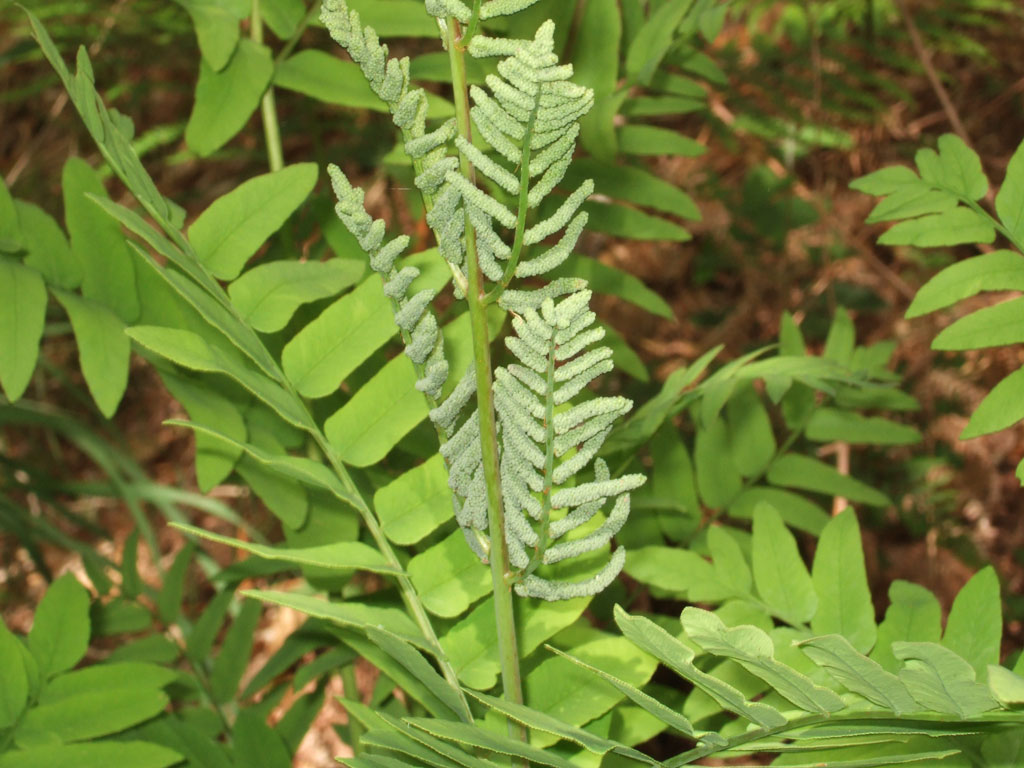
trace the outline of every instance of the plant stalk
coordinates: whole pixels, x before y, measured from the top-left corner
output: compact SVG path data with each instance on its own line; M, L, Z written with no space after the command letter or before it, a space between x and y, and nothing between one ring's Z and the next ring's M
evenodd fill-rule
M261 115L267 149L269 169L273 172L279 171L284 167L283 150L279 123L276 110L276 102L272 83L267 88L261 100ZM250 28L250 37L256 44L263 44L263 24L260 9L260 0L253 0Z
M487 323L483 276L479 265L474 231L467 212L465 231L468 289L466 293L472 331L483 466L487 487L490 546L489 556L504 700L519 704L524 704L512 593L512 577L505 535L505 523L499 466L490 345ZM470 141L472 137L465 63L465 47L459 23L454 17L449 17L447 25L448 44L458 131L465 140ZM526 741L526 727L508 719L508 729L511 737ZM466 157L462 155L460 168L463 175L472 182L476 180L473 169Z

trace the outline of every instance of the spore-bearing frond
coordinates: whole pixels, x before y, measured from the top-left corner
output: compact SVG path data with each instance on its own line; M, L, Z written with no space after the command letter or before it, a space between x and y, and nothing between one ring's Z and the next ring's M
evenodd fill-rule
M449 120L433 130L427 131L427 95L423 89L411 86L409 57L389 58L388 45L381 43L373 28L362 26L359 13L348 8L345 0L324 0L320 17L333 39L348 51L351 57L360 67L372 90L390 108L394 124L402 130L405 151L413 161L416 173L414 182L428 201L428 208L439 207L432 205L432 198L440 193L450 172L457 168L458 160L448 155L448 147L457 132L454 120ZM441 252L452 266L457 288L466 284L465 275L458 269L464 260L464 217L457 192L427 221L433 229ZM458 10L457 17L471 12L458 0L434 1L431 5ZM451 11L446 10L440 15L452 15Z
M371 267L384 279L384 293L391 300L396 323L402 331L406 343L405 353L416 366L419 376L415 387L433 401L440 399L442 388L448 377L448 364L444 355L442 335L430 307L434 291L420 291L409 297L408 292L419 271L416 267L408 266L396 267L397 258L408 246L410 239L404 234L384 244L385 225L382 220L374 220L364 208L364 194L362 190L352 186L343 172L336 165L329 165L328 170L337 200L336 211L340 219L368 255Z
M599 573L581 583L550 580L536 574L536 569L603 548L619 530L629 514L629 493L646 480L638 474L612 479L604 462L595 458L614 421L629 411L632 402L622 397L594 397L569 407L559 408L568 399L558 397L566 386L580 393L593 379L611 354L606 348L584 349L604 336L589 308L590 290L580 290L556 302L550 297L543 300L538 308L527 307L513 319L514 335L506 339L506 346L520 362L495 371L494 402L500 429L500 468L510 561L518 576L516 591L521 595L553 600L598 593L621 570L623 553L620 547ZM458 433L443 449L453 468L450 485L457 494L465 496L480 465L479 441L463 441ZM570 535L603 511L609 499L614 500L606 520L592 531L574 538ZM591 481L579 481L578 475L592 465L594 474ZM474 414L463 428L477 428Z

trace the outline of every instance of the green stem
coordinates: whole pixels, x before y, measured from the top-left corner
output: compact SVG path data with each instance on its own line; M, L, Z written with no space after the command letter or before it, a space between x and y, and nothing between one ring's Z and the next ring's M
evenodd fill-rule
M538 97L535 101L529 117L523 141L523 152L520 169L520 186L515 233L510 256L500 282L485 298L485 303L492 303L499 298L514 276L524 245L525 228L529 205L529 182L530 176L529 169L531 154L532 138L540 101Z
M261 102L261 114L267 150L269 168L273 173L284 168L283 151L279 124L277 116L273 85L271 83L263 95ZM260 9L259 0L253 0L250 29L250 35L253 42L262 45L263 41L263 24Z
M467 212L465 232L468 287L466 295L472 331L483 466L487 486L488 522L490 537L489 555L504 699L519 704L524 703L512 595L512 579L505 533L505 523L498 457L497 432L493 395L492 367L483 279L477 256L475 233ZM448 43L458 130L464 140L471 141L472 136L465 65L465 51L458 21L451 16L448 20ZM509 736L525 741L527 737L526 727L508 719ZM475 182L475 173L467 158L463 154L460 167L462 173L470 182Z

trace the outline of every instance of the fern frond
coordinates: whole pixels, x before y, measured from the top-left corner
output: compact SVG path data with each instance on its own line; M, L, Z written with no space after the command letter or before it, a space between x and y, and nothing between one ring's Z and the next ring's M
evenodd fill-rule
M589 308L590 290L579 290L556 303L551 297L544 299L538 309L527 307L512 319L515 335L506 338L506 346L520 362L495 371L494 398L500 431L500 467L510 561L517 574L517 593L553 601L597 593L621 570L624 554L620 548L598 574L582 582L553 581L536 575L536 569L605 547L621 528L629 513L629 493L646 481L641 474L612 479L604 462L595 458L616 419L628 412L632 402L623 397L596 397L556 412L557 407L569 401L564 392L580 393L609 362L610 349L585 350L604 336L602 329L593 327L596 317ZM476 412L442 449L451 469L450 487L464 502L459 524L473 526L476 540L483 540L486 526L484 489L474 485L481 469L480 443L469 436L478 428ZM594 531L573 540L569 535L598 515L609 499L615 499L606 520ZM594 480L571 485L575 477L593 463Z

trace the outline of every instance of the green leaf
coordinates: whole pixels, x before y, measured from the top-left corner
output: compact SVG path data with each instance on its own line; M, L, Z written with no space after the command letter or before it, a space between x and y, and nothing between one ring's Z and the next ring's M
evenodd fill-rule
M315 49L305 49L293 55L278 65L274 77L274 85L303 94L322 102L362 110L366 109L379 112L388 112L388 107L371 89L357 64ZM454 115L454 106L444 98L428 93L428 119L444 119Z
M66 224L74 256L82 267L82 295L87 299L91 299L112 311L125 322L134 322L138 317L140 308L135 281L135 264L120 227L114 220L99 213L93 199L109 199L97 173L84 161L73 156L65 163L62 176Z
M943 213L953 210L959 203L958 197L945 190L936 190L924 182L918 182L896 191L886 197L877 204L866 219L866 223L871 223L907 219L922 215Z
M601 161L608 162L613 160L617 152L614 119L620 99L615 96L619 70L619 52L622 34L621 15L616 0L594 0L588 4L575 32L575 41L573 47L573 65L576 82L594 90L594 106L580 121L582 146Z
M208 425L216 432L225 435L241 445L248 436L244 419L233 402L219 394L210 386L203 386L200 381L162 371L161 377L173 397L181 403L193 421ZM200 490L207 492L222 482L230 475L243 451L239 445L234 445L202 431L196 430L195 443L197 480Z
M436 454L420 465L404 473L387 485L377 490L374 496L374 507L381 522L382 530L392 542L404 546L415 544L453 516L451 491L448 487L448 477L442 456Z
M987 667L992 664L998 664L1000 654L1003 620L998 576L992 566L988 566L973 576L957 595L947 618L942 644L966 660L974 667L979 679L983 680Z
M167 420L167 424L182 426L192 429L198 433L204 434L244 452L261 464L285 477L302 482L309 487L326 491L356 510L365 510L366 506L358 496L347 490L333 471L321 462L297 456L271 454L253 445L240 443L217 431L196 423Z
M215 702L221 704L235 700L240 681L248 666L253 646L255 632L260 622L262 607L259 602L252 600L243 602L240 610L226 633L218 654L213 663L209 678L210 694Z
M40 677L46 680L75 666L82 658L87 650L90 636L89 595L72 574L66 573L51 584L36 610L32 627L28 635L28 646L38 665Z
M814 411L804 433L809 439L818 442L842 441L854 444L881 445L905 445L917 443L921 440L921 434L916 428L879 417L867 417L855 412L847 411L836 408L822 407Z
M894 711L899 714L917 711L918 706L897 676L885 670L876 662L859 653L844 636L832 634L799 642L800 649L817 664L827 670L833 678L849 690L862 696L877 705Z
M721 509L727 506L742 489L743 481L729 450L729 435L724 419L716 418L697 431L694 452L697 486L704 504L713 509Z
M728 528L716 525L708 528L707 536L709 549L711 553L713 566L718 580L738 596L750 593L753 584L751 570L740 546Z
M878 638L871 657L890 671L896 672L900 666L892 651L893 643L899 641L932 642L937 643L941 635L941 608L937 599L930 591L920 585L896 579L889 587L890 605L883 620L878 629Z
M997 432L1012 426L1024 418L1024 399L1020 396L1024 388L1024 368L1021 368L1002 379L985 397L975 410L959 438L963 440Z
M5 182L0 179L0 252L15 253L23 247L22 235L14 200Z
M618 138L619 148L623 153L637 155L671 155L683 157L694 157L702 155L706 152L706 147L698 142L681 134L676 130L641 124L629 124L618 128Z
M245 264L271 235L278 230L309 196L317 180L317 166L313 163L301 163L250 179L216 200L202 213L189 229L189 239L196 251L198 258L218 278L232 280L238 276Z
M825 359L833 360L842 365L849 365L855 348L856 338L856 330L851 317L845 308L839 307L836 311L829 329L822 355Z
M323 397L336 391L345 378L373 353L397 333L390 305L382 290L379 277L373 276L364 281L353 291L335 302L291 339L282 352L282 362L285 373L303 396L311 398Z
M188 635L185 654L191 661L205 661L212 653L212 649L221 629L228 610L234 597L234 593L230 588L217 593L208 602Z
M999 218L1019 247L1024 240L1024 142L1014 152L1008 164L1004 181L995 199L995 207Z
M596 192L611 198L621 200L699 222L701 214L693 200L677 186L670 183L641 168L605 163L593 158L582 158L575 161L567 172L564 183L571 189L590 177L594 182Z
M82 281L82 266L72 252L68 240L60 226L55 219L38 206L22 200L15 200L14 203L20 224L23 248L26 253L23 260L24 264L42 274L48 284L54 286L70 290L79 286Z
M125 332L125 325L119 317L102 305L61 290L55 290L54 295L68 313L78 348L79 364L90 392L103 415L110 419L115 413L127 387L130 361L131 343Z
M247 597L291 608L311 616L327 620L342 626L363 630L368 626L377 626L420 648L427 648L427 643L414 622L402 609L371 605L352 600L338 603L334 603L307 595L268 590L245 590L241 594Z
M921 180L913 170L906 166L890 166L871 173L853 180L849 185L852 189L876 196L888 195L908 186L916 186L921 184Z
M229 286L228 291L232 301L244 320L256 330L265 333L273 333L285 327L300 305L336 295L356 282L363 275L364 265L351 260L333 259L326 262L277 261L259 265L247 271Z
M868 485L849 476L841 474L833 467L817 459L799 454L789 453L777 459L770 468L767 474L768 481L775 485L816 492L832 496L843 496L851 501L881 507L893 504L887 496Z
M770 609L781 618L792 624L801 624L810 621L819 605L813 582L799 553L795 539L786 527L779 513L770 505L762 503L757 506L753 515L752 567L755 584L760 595Z
M1024 256L1014 251L1006 250L998 250L980 255L957 262L943 269L918 290L906 313L906 318L914 318L952 305L961 300L975 295L983 291L1024 290Z
M153 663L128 661L124 662L106 662L65 673L52 680L44 689L39 699L39 704L51 704L64 699L100 690L133 688L142 689L150 688L157 689L163 688L179 678L179 672Z
M189 542L177 552L171 566L164 576L162 587L157 596L158 615L165 624L172 624L181 614L186 581L194 550L194 546Z
M973 201L980 200L988 191L989 183L982 169L980 158L962 139L953 134L945 134L938 138L938 153L928 148L922 149L916 153L915 158L922 180L948 189L958 195Z
M836 634L846 638L859 653L868 653L875 644L877 633L874 617L874 610L867 578L860 530L855 512L848 507L829 522L820 536L813 563L812 579L818 598L818 608L811 621L811 630L818 634Z
M197 334L187 330L149 326L135 326L127 330L128 335L143 346L177 364L197 371L221 373L235 380L281 416L285 421L300 428L309 426L309 416L281 386L250 367L230 350L218 345L214 346Z
M686 229L670 221L621 204L613 203L605 203L591 200L583 204L582 209L589 214L588 228L593 231L644 241L663 240L675 242L687 242L693 237ZM547 212L542 205L542 216Z
M761 475L775 456L777 446L769 414L760 397L753 387L748 383L738 388L726 404L726 417L729 439L729 452L736 467L744 477L751 477Z
M439 543L412 558L407 565L408 574L425 607L434 614L445 617L455 617L462 613L475 601L490 591L490 572L466 544L465 537L461 529L457 529Z
M676 31L693 4L693 0L669 0L654 11L635 35L628 48L625 64L625 74L630 81L644 85L648 84L675 40Z
M453 688L430 664L416 649L396 636L371 627L367 629L367 636L370 641L400 664L444 704L457 717L462 717L466 708L457 688Z
M675 321L675 315L670 305L658 294L633 275L594 259L574 254L561 265L547 274L550 278L563 277L579 277L587 280L589 288L595 292L620 298L654 315Z
M270 49L243 37L239 42L226 67L218 72L205 61L201 60L194 107L185 129L185 140L189 147L202 157L208 156L223 146L241 130L255 111L274 74L274 65Z
M688 637L712 654L737 661L747 671L760 678L795 706L805 711L826 714L844 709L846 705L839 696L830 690L814 684L811 680L794 669L774 658L774 645L769 635L759 628L748 624L728 629L720 618L711 612L690 606L684 609L681 615L681 621Z
M746 519L752 519L756 508L762 503L768 504L779 511L787 525L818 536L831 517L822 508L800 495L780 489L767 487L751 487L746 489L730 503L728 511L731 516Z
M602 738L588 731L575 727L536 709L481 693L472 693L473 696L493 710L503 714L507 717L529 727L578 744L594 754L603 755L612 752L633 758L635 760L651 764L658 764L652 758L614 741Z
M63 742L84 741L119 732L145 721L161 713L170 701L161 690L131 686L118 689L95 690L60 699L52 703L40 705L29 710L16 728L15 741L20 744L39 743L38 739L43 736Z
M610 684L643 709L666 725L685 735L693 737L696 733L690 721L662 703L657 699L645 693L638 688L614 676L571 655L550 647L550 650L586 670L600 677Z
M436 737L497 753L521 758L526 761L555 768L577 768L574 764L552 752L510 738L472 724L424 718L405 718L406 722Z
M396 574L402 573L401 569L391 564L375 549L363 543L354 541L340 541L312 547L298 548L290 548L279 545L271 546L251 543L229 537L216 534L207 530L184 524L172 524L173 527L187 534L212 541L245 551L264 559L345 571L352 570L364 570L377 573Z
M284 348L282 362L286 374L303 396L314 398L323 397L337 390L343 380L397 332L389 299L384 295L380 278L374 275L365 280L350 293L333 303L294 337ZM434 248L411 256L401 261L401 267L411 266L421 271L410 287L410 293L425 290L440 290L450 278L450 273Z
M935 643L921 642L895 642L892 647L895 657L904 661L904 668L898 673L901 680L922 708L965 718L973 717L998 706L986 687L976 682L975 672L969 663L952 651Z
M216 72L221 71L228 63L240 39L239 18L229 7L214 0L176 0L188 13L191 18L203 60Z
M643 617L630 615L616 604L615 609L615 620L624 636L641 648L651 654L672 670L718 702L720 706L766 728L776 728L786 724L786 718L774 708L761 702L748 702L741 692L727 683L702 670L692 663L696 655L693 650L652 621Z
M238 768L291 768L292 762L289 752L281 738L266 722L265 717L252 709L243 709L238 714L232 727L232 740L234 748L235 764Z
M1015 298L996 305L984 308L958 320L941 331L934 339L932 348L938 350L956 350L977 349L1014 344L1024 341L1024 324L1020 323L1024 312L1024 298Z
M968 208L958 207L951 211L923 216L896 224L877 239L880 245L910 245L922 248L968 244L991 243L995 238L995 231L991 220Z
M11 751L0 755L0 768L52 768L56 766L74 766L78 768L109 768L115 765L119 768L167 768L181 761L181 755L166 747L153 743L138 741L123 741L119 740L55 746L42 746L20 751Z
M267 507L287 528L294 530L302 527L308 514L309 500L305 487L299 482L280 473L272 471L269 467L247 455L242 455L235 469L245 482ZM265 429L258 429L250 423L250 441L271 456L287 456L287 451L274 435Z
M497 684L500 668L496 622L493 598L487 598L476 605L469 613L442 636L440 643L459 678L466 686L479 690L489 690ZM517 602L516 623L518 648L521 658L526 658L544 642L576 621L590 602L590 598L575 598L563 601L521 600Z
M9 631L4 623L0 620L0 729L5 729L14 724L24 710L28 699L29 690L27 673L22 657L20 641Z
M1000 703L1007 708L1017 707L1024 703L1024 678L1012 671L996 664L992 664L987 667L987 678L990 691Z
M650 546L629 549L626 554L625 572L638 581L669 593L677 597L684 597L688 591L696 585L703 585L716 582L717 577L711 565L696 553L690 550L673 547Z
M630 419L623 425L613 431L601 455L610 455L635 448L653 436L676 407L688 387L696 381L721 350L722 344L709 350L690 365L675 370L667 377L659 393L638 408Z
M45 285L39 273L20 264L6 259L0 259L0 384L7 399L12 402L18 401L26 389L36 366L45 320L47 297Z
M418 377L410 360L403 354L389 362L342 407L325 422L325 434L341 459L347 464L358 467L370 466L380 461L407 434L427 416L429 410L423 395L414 388Z
M531 707L573 726L581 726L601 716L622 699L622 694L612 686L564 658L547 658L524 677L524 694ZM651 678L657 666L657 660L623 637L603 637L572 647L572 653L579 658L602 669L634 686L642 686ZM558 738L542 732L534 732L530 743L545 748L556 742Z
M348 5L359 12L362 24L371 27L382 37L424 37L435 38L438 33L436 20L427 14L419 0L388 0L382 3L378 0L348 0Z
M277 37L283 41L287 41L297 33L307 10L303 0L261 0L260 11L263 19Z

